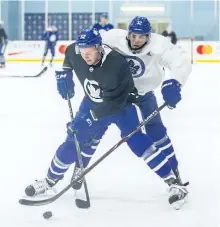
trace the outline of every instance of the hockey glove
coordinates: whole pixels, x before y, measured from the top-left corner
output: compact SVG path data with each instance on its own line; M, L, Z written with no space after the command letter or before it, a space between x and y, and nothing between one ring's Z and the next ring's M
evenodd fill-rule
M71 98L73 97L75 93L74 88L73 76L73 72L71 71L55 71L56 75L57 85L57 89L59 93L63 99L67 99L67 93L69 96L69 98Z
M161 91L163 96L163 98L168 107L171 109L175 108L177 103L181 100L181 92L180 94L181 89L181 85L178 81L174 79L170 79L163 82Z
M90 112L87 114L83 115L79 117L75 116L77 117L71 122L67 124L67 133L70 135L72 135L79 132L84 132L89 133L90 129L92 131L94 131L95 127L95 125L98 119L96 117L93 111L91 109Z
M137 105L139 105L139 101L140 103L139 98L140 97L136 88L134 88L133 92L129 93L128 100L127 98L127 103L133 103Z

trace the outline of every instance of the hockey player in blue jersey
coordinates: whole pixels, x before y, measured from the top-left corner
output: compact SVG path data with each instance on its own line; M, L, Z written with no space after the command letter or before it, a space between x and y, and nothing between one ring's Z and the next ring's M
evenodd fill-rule
M50 26L46 32L45 32L43 36L43 40L45 40L46 41L45 46L45 48L42 61L42 65L44 65L44 62L48 52L49 49L51 53L50 65L52 66L52 64L55 54L55 47L58 40L58 35L57 28L55 26L51 26L51 28Z
M94 28L100 32L100 34L103 32L113 29L114 27L112 24L108 23L108 16L106 14L102 14L100 17L100 22L93 25L93 29Z
M67 137L64 143L58 148L49 168L46 178L35 182L27 187L25 191L27 196L35 196L44 193L54 187L57 182L61 179L72 163L78 162L76 148L73 135L75 133L79 141L81 153L84 158L84 163L87 165L102 137L110 124L116 124L121 132L123 138L139 125L138 115L135 107L129 103L136 102L135 90L131 73L129 66L124 58L115 51L103 45L101 37L95 29L82 31L75 43L69 46L66 51L63 66L64 71L57 71L56 74L58 90L63 99L67 99L67 93L71 99L75 95L72 69L75 72L85 92L85 96L73 121L68 126L67 133ZM183 200L187 194L185 188L175 181L169 184L169 179L176 179L169 162L160 149L155 146L151 138L139 131L126 141L136 156L141 157L152 170L164 181L172 188L169 198L170 203L178 202Z
M2 21L0 21L0 68L4 68L5 66L5 57L4 55L7 43L8 43L8 38L6 33L4 29L4 22Z

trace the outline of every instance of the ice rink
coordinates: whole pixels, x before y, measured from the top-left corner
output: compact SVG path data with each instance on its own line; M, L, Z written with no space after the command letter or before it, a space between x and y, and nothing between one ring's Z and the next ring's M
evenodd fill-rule
M220 160L220 64L195 64L190 78L183 90L183 98L175 110L166 109L162 111L163 120L168 129L168 133L174 145L179 161L181 174L183 179L190 182L189 192L189 202L179 211L173 210L168 203L167 187L158 177L153 174L143 161L135 157L124 144L89 174L87 176L88 185L91 198L91 208L87 210L81 210L75 207L74 194L71 189L59 199L50 205L38 207L27 207L20 205L18 201L24 193L25 187L36 179L44 177L57 147L62 143L66 135L66 124L69 120L69 115L67 103L58 94L56 90L56 83L53 69L49 69L41 78L1 78L3 74L23 74L27 75L39 71L40 67L38 63L22 63L12 64L8 63L7 68L0 71L0 166L0 227L44 227L48 226L59 227L209 227L220 227L220 199L219 184ZM120 139L118 129L112 125L100 145L93 162ZM75 112L83 95L81 88L76 84L77 93L72 102ZM61 188L66 186L70 182L72 168L59 184ZM49 210L53 212L52 220L44 220L42 213ZM159 103L163 104L159 89L157 93Z

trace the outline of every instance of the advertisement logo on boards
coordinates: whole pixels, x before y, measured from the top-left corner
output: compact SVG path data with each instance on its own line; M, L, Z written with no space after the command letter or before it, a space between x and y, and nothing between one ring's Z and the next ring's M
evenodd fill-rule
M197 48L197 53L201 55L208 55L212 54L213 50L213 49L211 45L199 45Z
M67 47L67 45L60 45L58 49L61 54L64 54Z

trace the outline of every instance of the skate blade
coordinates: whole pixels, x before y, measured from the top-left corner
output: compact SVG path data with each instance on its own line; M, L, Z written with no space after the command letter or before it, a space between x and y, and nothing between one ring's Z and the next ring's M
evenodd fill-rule
M185 203L187 203L188 199L188 198L187 194L182 200L177 200L179 201L174 202L171 204L170 204L172 208L176 210L180 210Z

